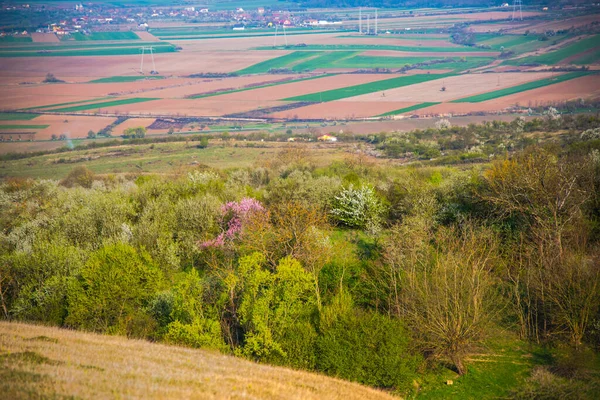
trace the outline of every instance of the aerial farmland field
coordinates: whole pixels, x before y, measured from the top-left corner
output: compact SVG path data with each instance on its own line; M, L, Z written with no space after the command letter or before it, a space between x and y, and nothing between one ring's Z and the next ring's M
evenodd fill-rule
M368 35L358 33L356 15L327 11L325 15L343 18L342 26L320 27L300 25L277 30L272 26L260 26L234 31L231 24L159 23L148 30L86 31L63 35L44 33L31 36L8 36L0 40L1 82L3 94L0 104L6 126L28 117L31 125L42 125L34 113L105 119L108 127L116 117L149 119L153 116L197 118L250 118L262 121L295 119L359 121L364 118L400 118L413 115L447 115L450 108L459 114L478 112L501 113L514 112L534 98L531 94L543 89L545 104L571 101L577 98L593 100L597 94L592 84L588 89L575 84L579 91L552 91L563 83L578 82L587 74L593 82L600 58L595 34L561 32L547 41L534 34L492 31L473 34L471 41L461 41L451 27L460 21L475 29L480 25L500 26L512 23L516 27L548 24L547 19L537 11L526 11L524 21L512 21L510 12L475 9L438 15L436 9L424 9L411 17L404 11L382 11L376 36L372 19ZM579 72L561 71L547 72L552 67L569 64L590 70ZM50 72L59 82L44 82ZM86 137L87 131L69 134L75 137ZM34 129L43 138L48 129ZM164 133L165 128L149 132Z

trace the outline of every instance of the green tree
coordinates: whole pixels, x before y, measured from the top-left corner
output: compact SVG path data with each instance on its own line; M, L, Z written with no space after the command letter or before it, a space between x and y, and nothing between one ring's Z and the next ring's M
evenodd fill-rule
M315 305L312 276L304 270L298 262L291 258L281 259L274 273L263 267L265 259L259 252L241 259L239 263L237 280L240 286L240 301L238 310L240 321L245 332L244 343L239 352L247 357L258 360L268 360L274 358L287 359L290 355L283 344L285 336L296 327L296 323L307 318L314 309Z
M123 133L123 137L126 138L144 138L146 134L146 129L147 128L139 126L141 127L133 127L125 129Z

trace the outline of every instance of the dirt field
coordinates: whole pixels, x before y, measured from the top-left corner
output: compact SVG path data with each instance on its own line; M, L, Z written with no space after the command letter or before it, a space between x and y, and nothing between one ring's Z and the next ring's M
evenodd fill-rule
M511 31L511 33L519 34L524 33L527 29L531 32L540 33L550 30L554 30L554 31L566 29L573 27L579 27L596 22L600 22L600 14L589 15L554 21L544 21L526 26L520 27Z
M0 99L0 110L36 107L55 104L104 98L108 95L130 97L180 98L189 95L233 88L238 88L253 84L267 83L287 78L298 78L302 75L268 75L266 76L247 76L227 78L216 78L212 79L204 78L191 79L181 78L170 78L159 80L146 80L123 83L86 83L15 85L8 85L0 86L3 95Z
M49 71L59 78L66 77L86 77L91 78L130 75L138 72L140 65L140 56L101 56L97 57L75 56L68 57L37 57L3 58L0 73L0 82L3 82L5 77L18 77L28 81L42 81ZM287 54L285 51L247 51L241 57L239 52L233 51L206 51L199 55L191 51L173 53L162 53L154 55L157 70L163 76L179 76L205 72L233 72L255 64L262 61Z
M379 18L379 26L383 29L384 27L391 26L414 25L432 23L436 22L440 25L446 25L450 23L445 21L455 20L470 21L503 20L511 18L513 12L491 11L492 12L468 13L459 14L427 15L423 16L419 15L412 17L384 18ZM523 12L523 17L528 17L540 15L540 12ZM359 21L355 20L344 21L344 25L357 25ZM366 26L366 18L363 14L363 25Z
M346 119L372 117L377 115L411 106L417 103L412 102L359 102L333 101L331 102L315 104L295 109L269 114L269 117L280 118L320 119L340 120Z
M259 85L271 83L286 79L299 79L306 75L281 75L270 75L248 76L243 76L227 78L205 79L197 80L181 86L157 90L146 92L146 95L154 97L165 98L182 98L187 96L206 93L220 90L237 89L245 87L249 85Z
M45 43L58 42L60 41L56 35L57 34L51 33L40 33L34 32L30 34L33 41L34 42L40 42Z
M345 133L366 134L371 134L383 132L397 132L408 131L416 129L424 129L434 127L439 118L404 118L406 119L377 121L351 122L344 125L321 127L316 128L321 134L330 133L339 133L341 129ZM490 121L490 116L469 116L465 117L454 117L449 119L453 126L466 126L472 123L481 123L485 121ZM515 119L516 115L496 115L492 119L500 121L511 121ZM304 130L299 131L304 133Z
M160 39L156 37L149 32L145 31L136 31L135 34L140 37L141 40L146 41L160 41Z
M110 117L92 116L42 115L30 121L3 121L3 123L14 125L49 125L48 128L37 130L34 140L49 140L53 134L59 136L64 133L68 138L86 138L89 130L97 131L104 128L115 121L115 118Z
M514 73L492 74L468 74L440 79L394 89L385 90L385 96L380 92L371 93L339 100L343 102L375 102L379 103L392 102L412 102L416 103L427 102L444 102L482 93L493 91L552 76L552 73ZM447 87L445 91L440 91L443 86Z
M344 36L328 36L324 38L316 38L319 44L335 44L346 45L350 44L367 45L384 45L407 46L440 47L460 47L462 46L452 43L448 39L428 40L432 35L422 35L423 41L416 38L405 39L400 35L386 37L386 36L375 37L354 35L352 37Z

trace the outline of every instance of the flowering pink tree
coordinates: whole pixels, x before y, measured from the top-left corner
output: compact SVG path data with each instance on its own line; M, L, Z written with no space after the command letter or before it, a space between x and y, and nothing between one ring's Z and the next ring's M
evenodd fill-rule
M238 202L228 202L221 207L222 216L221 219L221 224L224 230L215 239L209 240L200 244L201 248L216 247L220 247L224 246L226 242L234 240L240 233L245 222L255 213L265 211L265 209L258 200L250 198L244 198Z

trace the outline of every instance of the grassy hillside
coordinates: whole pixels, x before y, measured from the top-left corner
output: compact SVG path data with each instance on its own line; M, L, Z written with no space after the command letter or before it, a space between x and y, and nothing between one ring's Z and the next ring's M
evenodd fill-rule
M356 384L314 374L257 364L211 351L190 349L110 336L105 336L46 327L4 322L0 323L0 388L3 398L120 398L169 399L194 398L213 399L228 398L295 399L393 399L388 394Z

